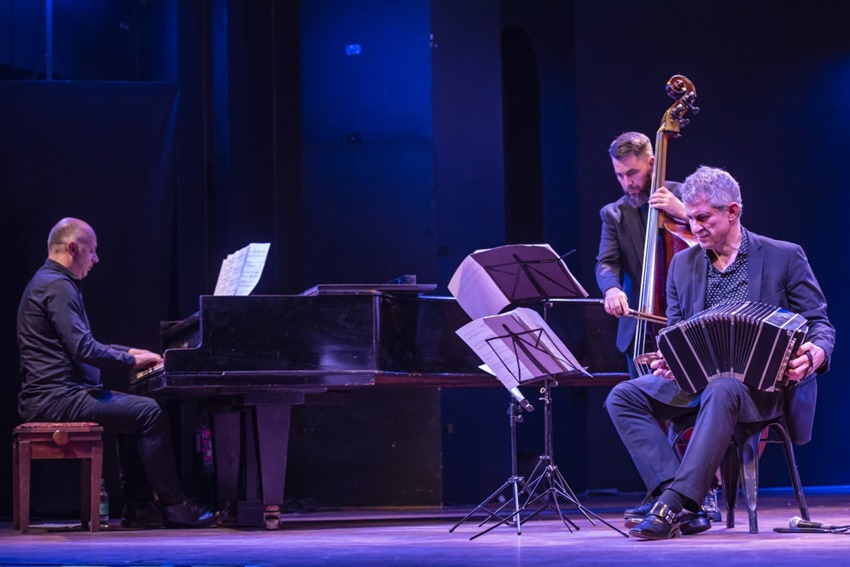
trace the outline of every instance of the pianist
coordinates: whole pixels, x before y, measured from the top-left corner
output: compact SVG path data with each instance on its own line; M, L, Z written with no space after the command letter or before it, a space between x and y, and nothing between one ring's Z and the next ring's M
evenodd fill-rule
M121 522L124 527L155 527L188 528L210 526L220 519L220 513L202 509L185 499L174 461L167 417L155 400L105 389L100 381L100 369L143 369L163 360L158 354L142 349L106 345L98 342L92 336L82 298L82 280L98 261L96 234L86 222L67 217L53 227L48 238L48 258L27 285L18 309L17 328L22 377L22 390L19 396L19 414L24 421L89 421L99 423L107 433L116 434L125 504ZM154 505L151 487L159 502Z

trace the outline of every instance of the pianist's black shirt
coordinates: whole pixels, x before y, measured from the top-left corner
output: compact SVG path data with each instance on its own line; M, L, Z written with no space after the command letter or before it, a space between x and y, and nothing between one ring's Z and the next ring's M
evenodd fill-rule
M136 360L123 347L101 344L93 338L83 301L82 282L61 264L48 259L29 282L25 290L18 309L17 328L23 389L19 395L19 414L26 421L36 419L50 420L50 407L55 400L83 389L100 387L100 368L131 368Z

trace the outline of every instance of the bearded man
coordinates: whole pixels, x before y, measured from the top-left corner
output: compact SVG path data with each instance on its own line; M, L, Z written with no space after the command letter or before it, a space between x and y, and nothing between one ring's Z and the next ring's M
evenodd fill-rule
M595 270L597 283L604 297L604 307L608 314L620 318L616 342L618 349L626 355L630 375L633 379L637 374L631 355L637 320L630 317L621 317L636 306L640 289L648 211L650 207L663 211L673 218L682 220L686 217L684 207L679 198L681 183L668 182L650 195L654 160L651 143L648 137L638 132L626 132L617 137L611 144L608 150L616 177L621 186L623 194L617 201L605 205L600 211L602 228Z

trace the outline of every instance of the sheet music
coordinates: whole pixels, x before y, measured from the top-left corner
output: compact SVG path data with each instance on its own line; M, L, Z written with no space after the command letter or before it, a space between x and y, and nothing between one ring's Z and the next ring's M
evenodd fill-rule
M574 356L536 311L526 308L518 308L507 313L476 319L455 331L479 356L489 371L495 375L509 390L522 384L565 373L590 375L578 362Z
M587 297L587 293L569 270L563 260L548 244L520 244L502 246L490 249L478 250L466 257L453 275L448 288L465 312L473 319L496 314L513 302L541 298L556 298Z
M506 307L510 302L506 296L493 281L487 270L470 255L465 258L453 275L448 285L449 291L468 315L473 319L496 314Z
M215 290L213 295L246 296L251 293L261 277L271 243L252 243L247 246L229 255L223 260Z

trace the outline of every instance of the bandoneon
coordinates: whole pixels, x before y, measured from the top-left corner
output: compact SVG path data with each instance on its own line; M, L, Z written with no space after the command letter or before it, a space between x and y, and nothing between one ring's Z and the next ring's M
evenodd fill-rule
M658 337L659 349L679 386L685 392L696 393L714 379L723 376L733 377L758 390L774 391L786 383L785 370L792 355L803 341L808 329L807 320L800 315L772 305L749 301L741 303L729 303L721 304L701 312L689 319L661 330Z

